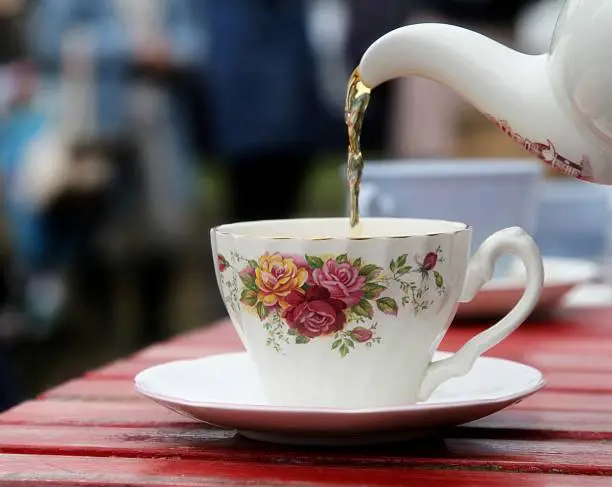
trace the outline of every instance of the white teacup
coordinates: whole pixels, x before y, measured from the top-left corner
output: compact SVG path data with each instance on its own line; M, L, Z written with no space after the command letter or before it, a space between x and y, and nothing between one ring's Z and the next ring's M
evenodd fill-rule
M427 399L434 389L449 378L463 375L469 371L477 357L504 339L526 319L538 301L543 281L542 261L537 247L529 235L518 227L504 229L490 236L470 260L471 228L463 223L434 220L383 218L364 218L361 237L351 237L347 218L325 218L250 222L222 225L210 230L219 287L232 321L255 364L270 402L278 405L353 409L404 405ZM502 253L515 253L526 265L527 283L523 297L501 321L472 339L452 357L432 363L432 357L454 317L458 303L469 301L492 276L495 263Z

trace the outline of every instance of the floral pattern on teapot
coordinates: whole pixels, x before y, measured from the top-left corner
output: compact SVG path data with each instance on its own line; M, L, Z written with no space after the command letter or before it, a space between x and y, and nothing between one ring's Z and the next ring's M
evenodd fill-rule
M408 308L416 315L433 307L436 299L447 294L444 277L437 267L444 259L442 248L438 247L422 256L400 255L384 267L345 254L320 256L267 253L255 259L248 259L233 251L228 257L218 253L217 262L222 292L233 312L246 311L259 319L267 333L267 344L281 354L285 344L305 345L313 340L330 339L330 347L344 358L357 346L372 347L383 340L377 334L376 316L380 313L397 317L400 308ZM391 285L399 287L399 300L387 295Z
M593 181L593 173L590 161L587 155L583 155L580 162L573 161L563 156L557 152L551 140L544 142L534 142L516 133L506 120L500 120L490 115L486 116L499 127L501 131L520 145L531 154L568 176L587 181Z

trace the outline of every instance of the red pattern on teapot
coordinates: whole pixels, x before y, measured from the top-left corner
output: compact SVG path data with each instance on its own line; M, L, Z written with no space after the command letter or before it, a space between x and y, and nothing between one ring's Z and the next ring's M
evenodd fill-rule
M584 155L580 162L573 161L563 156L557 152L552 142L548 139L544 142L534 142L526 138L515 132L506 120L499 120L492 116L488 116L500 129L504 133L530 153L546 163L559 170L568 176L587 181L593 181L593 177L592 168L588 156Z

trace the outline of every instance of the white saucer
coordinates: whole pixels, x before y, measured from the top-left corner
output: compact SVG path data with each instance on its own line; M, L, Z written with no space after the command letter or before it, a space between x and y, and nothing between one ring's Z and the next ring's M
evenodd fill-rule
M550 311L566 306L571 299L570 292L579 286L589 283L598 278L598 268L593 262L577 259L543 257L545 276L544 285L540 299L535 311L540 312ZM461 318L500 316L509 312L519 300L524 290L525 277L524 268L520 263L511 270L508 276L494 279L487 283L472 301L468 303L463 303L458 307L457 316ZM576 304L571 300L572 305Z
M138 374L135 379L136 390L145 396L178 413L219 427L238 430L241 435L252 439L277 443L293 444L342 445L369 444L404 440L430 434L440 429L480 419L506 407L534 393L544 385L542 374L534 368L514 362L493 358L479 358L471 372L465 376L447 381L426 402L399 407L352 410L271 406L265 399L254 365L246 352L217 355L195 360L177 361L152 367ZM436 360L450 354L436 353Z

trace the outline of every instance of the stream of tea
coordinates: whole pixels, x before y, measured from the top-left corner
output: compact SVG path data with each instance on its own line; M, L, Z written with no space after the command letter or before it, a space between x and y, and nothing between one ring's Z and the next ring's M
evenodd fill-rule
M370 98L371 91L362 81L358 67L353 72L349 80L345 104L345 120L348 130L348 151L347 176L349 187L350 209L350 229L352 237L361 235L361 228L359 210L359 198L360 186L364 164L363 157L360 145L360 139L363 121Z

